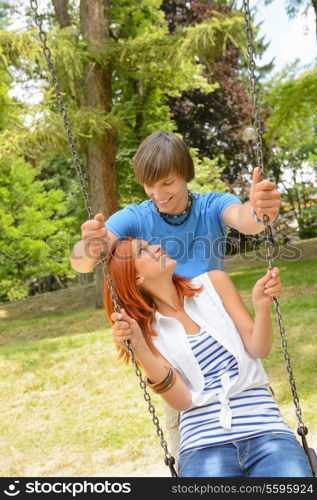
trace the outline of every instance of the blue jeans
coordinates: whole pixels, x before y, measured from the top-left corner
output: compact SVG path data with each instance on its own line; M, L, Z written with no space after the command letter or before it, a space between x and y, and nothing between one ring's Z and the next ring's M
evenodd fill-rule
M279 433L267 433L260 436L221 445L216 445L196 450L192 450L182 453L179 458L178 471L179 477L313 477L307 456L295 435Z

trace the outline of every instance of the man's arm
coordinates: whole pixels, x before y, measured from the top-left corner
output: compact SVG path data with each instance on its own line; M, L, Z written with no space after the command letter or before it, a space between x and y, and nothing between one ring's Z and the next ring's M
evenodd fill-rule
M242 205L238 204L233 204L227 207L223 213L223 223L235 229L244 234L256 234L262 232L265 226L257 222L252 215L252 209L254 209L258 217L263 221L264 213L269 216L270 221L273 221L278 215L281 203L281 197L274 183L265 179L261 181L259 167L256 167L253 172L252 184L250 188L250 200Z
M93 271L96 266L99 262L99 261L90 258L86 254L84 248L83 241L81 240L75 244L73 249L71 253L70 263L72 268L76 271L80 273L88 273Z
M71 258L70 260L72 268L78 272L83 273L88 273L93 271L96 266L100 263L100 259L95 259L90 255L88 250L85 250L83 240L79 240L75 245L71 253ZM114 234L108 230L108 244L110 249L114 243L119 238Z
M233 203L226 208L223 213L223 223L230 227L235 229L244 234L258 234L264 230L264 225L260 224L253 218L252 213L252 209L251 202L249 201L242 205L237 203Z

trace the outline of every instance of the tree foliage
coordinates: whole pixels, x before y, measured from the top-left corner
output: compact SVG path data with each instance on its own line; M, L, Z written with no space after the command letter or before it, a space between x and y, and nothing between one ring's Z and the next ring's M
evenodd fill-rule
M61 20L61 16L54 17L52 5L46 14L44 23L61 90L69 116L82 164L86 164L87 148L92 141L102 140L110 133L115 135L117 146L116 170L119 188L119 206L144 200L144 191L135 180L132 165L132 158L140 141L154 130L161 129L177 132L177 127L172 118L168 102L170 98L180 96L181 92L196 88L207 94L214 92L219 83L209 83L203 73L203 61L216 60L229 43L243 44L241 15L218 15L194 27L181 27L171 36L159 0L133 1L120 0L111 4L111 21L107 46L90 43L81 30L79 11L74 2L64 2L69 14ZM16 193L21 206L30 203L30 212L25 213L21 220L13 220L8 216L10 199L4 195L3 216L8 227L17 227L17 231L7 234L3 243L6 256L15 237L18 241L32 219L26 215L32 213L33 219L43 230L22 239L22 250L30 249L28 264L20 263L15 267L7 258L5 270L7 279L25 281L31 276L35 277L45 272L58 272L61 278L66 271L64 258L59 264L54 260L47 262L45 251L48 237L59 234L62 239L69 231L79 235L79 226L87 217L69 158L69 150L61 119L37 32L32 26L29 9L25 13L27 21L25 29L17 31L4 29L0 30L0 58L8 85L34 87L41 98L29 103L19 98L1 101L7 110L12 106L18 111L15 115L3 113L2 120L0 157L2 173L14 186L16 182L12 172L24 172L26 181L21 184L21 193ZM86 75L97 66L111 71L112 87L112 106L110 112L88 103ZM195 188L204 191L204 180L210 178L209 190L215 185L220 190L226 189L219 178L218 159L211 160L193 151L197 172ZM12 291L6 283L6 292L2 299L16 297L16 281L12 282ZM12 3L11 10L22 12L24 5ZM22 197L31 192L35 206ZM46 209L40 213L40 203L46 204Z
M265 138L270 150L269 166L276 180L283 188L283 205L284 219L292 226L292 220L296 220L299 238L308 238L317 236L317 188L316 184L317 170L317 130L316 126L317 120L317 86L316 82L317 68L299 74L297 64L293 64L270 82L267 89L267 101L271 111L270 115L267 121L267 131Z
M0 300L8 300L21 299L27 295L27 280L34 276L51 272L57 274L64 279L69 273L69 250L74 241L74 236L71 232L74 225L74 218L66 215L68 202L64 193L58 189L51 189L46 185L46 181L36 180L36 170L22 159L14 158L10 158L0 163L0 225L1 233Z
M107 43L91 41L84 28L80 7L91 5L85 0L51 0L43 20L49 44L83 169L85 181L89 185L89 149L92 144L104 144L110 136L115 137L116 161L111 166L117 178L118 192L114 194L120 208L129 203L140 203L144 198L144 191L135 179L132 160L139 143L153 131L160 129L178 133L190 147L196 169L196 177L188 187L196 192L226 191L247 173L253 151L245 146L241 138L242 129L251 122L251 103L247 91L244 22L233 1L207 2L196 0L120 0L112 2L106 24ZM19 0L8 3L0 0L0 11L3 15L0 26L0 168L1 194L0 211L2 265L0 276L2 290L0 300L13 300L26 295L27 279L53 271L62 279L73 272L69 265L69 250L79 237L81 224L87 217L77 178L71 160L63 124L36 29L28 5ZM296 78L290 73L268 84L260 118L267 121L266 147L271 150L269 168L282 183L283 169L296 167L297 171L316 164L316 75L314 70ZM284 187L290 216L298 220L302 237L307 236L315 208L313 187L295 176L293 185ZM111 80L111 96L107 108L90 99L89 77L97 70ZM25 17L25 29L9 30L10 23L17 15ZM22 98L15 89L26 89L32 100ZM266 48L260 39L256 43L258 54ZM16 97L9 96L14 88Z
M247 165L253 160L242 138L243 129L252 123L252 104L248 89L248 79L245 73L247 66L247 59L245 37L245 22L241 12L236 7L234 3L225 1L215 2L206 2L195 0L188 2L181 0L164 0L162 6L169 24L170 33L174 33L182 25L199 32L200 26L207 22L217 26L219 19L225 18L227 25L226 45L218 44L215 58L211 50L201 54L197 50L199 61L203 64L204 74L208 81L216 86L215 91L207 94L202 89L192 89L182 92L180 97L171 98L169 102L172 111L172 115L176 122L179 130L190 145L198 150L201 157L218 158L218 162L222 169L222 179L234 189L237 180L244 177L246 183L250 182L245 175L248 171ZM255 41L257 53L261 54L266 49L262 39ZM203 46L217 42L217 30L212 38L202 39ZM242 43L237 44L234 34L234 30L238 30ZM231 18L240 20L232 27ZM266 112L261 113L262 121L266 116ZM271 69L269 64L266 70Z

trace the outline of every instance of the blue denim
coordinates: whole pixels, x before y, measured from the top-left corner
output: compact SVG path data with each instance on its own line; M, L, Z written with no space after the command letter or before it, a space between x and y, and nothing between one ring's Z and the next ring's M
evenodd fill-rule
M260 436L236 441L221 445L216 445L196 450L192 450L182 453L179 458L178 471L179 477L313 477L306 453L294 434L272 433L267 433Z

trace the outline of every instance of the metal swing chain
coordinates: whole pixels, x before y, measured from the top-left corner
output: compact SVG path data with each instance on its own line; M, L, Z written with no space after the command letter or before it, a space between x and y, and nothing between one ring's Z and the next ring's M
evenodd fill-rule
M147 390L146 385L143 379L141 370L140 370L137 362L136 362L133 350L131 346L131 342L129 340L125 342L131 358L132 363L133 363L136 375L139 379L139 384L144 393L144 398L148 405L148 409L152 417L153 424L156 428L156 433L160 439L160 443L164 451L165 457L165 463L170 469L171 477L178 477L174 467L175 461L174 457L170 453L168 449L168 445L164 437L163 432L160 426L159 420L156 414L155 409L152 403L150 394ZM105 253L101 253L101 258L103 265L104 274L107 280L111 298L113 302L115 310L118 314L121 312L117 294L115 290L115 286L111 277L109 269L107 265Z
M81 191L83 196L86 208L90 219L94 217L92 208L90 203L87 186L84 177L75 144L74 138L72 133L68 116L60 90L54 63L53 63L51 51L47 44L47 37L42 25L42 17L38 12L38 5L37 0L30 0L30 6L34 13L34 19L39 31L39 36L42 43L44 56L45 57L60 110L64 123L64 127L66 132L71 153L77 174L79 178ZM142 373L135 359L134 353L129 340L125 342L135 370L136 375L139 379L139 384L144 393L144 398L148 405L148 409L152 417L152 420L165 455L165 463L170 469L171 477L178 477L174 467L175 461L174 457L169 453L167 441L165 440L163 432L149 393L143 380ZM110 276L109 267L108 269L106 254L102 251L100 258L104 276L107 280L111 298L114 305L115 312L120 313L121 309L113 281Z
M58 82L50 48L47 45L47 37L45 32L42 27L42 19L38 12L38 5L37 0L30 0L30 4L31 8L34 12L34 19L39 31L39 36L42 43L43 51L51 77L57 100L64 123L64 127L67 135L68 141L76 171L79 178L81 191L83 196L86 208L90 218L94 217L87 192L86 183L82 172L79 158L76 149L67 113L64 104L62 94L61 94Z
M243 3L247 41L248 64L252 91L251 91L253 103L254 124L256 135L256 158L260 173L261 180L263 180L264 172L263 149L259 104L258 99L258 87L255 72L256 66L254 58L255 53L255 49L253 41L253 33L251 23L251 17L249 4L249 0L243 0ZM301 437L305 451L312 467L311 458L305 436L308 432L308 428L304 424L302 418L302 411L300 405L294 377L292 370L285 329L284 330L283 320L278 299L274 296L273 299L279 328L286 366L289 376L289 381L292 392L295 410L299 424L297 432ZM265 227L265 233L266 258L270 270L273 269L273 256L272 252L273 242L272 229L270 225L270 218L264 213L263 220Z

